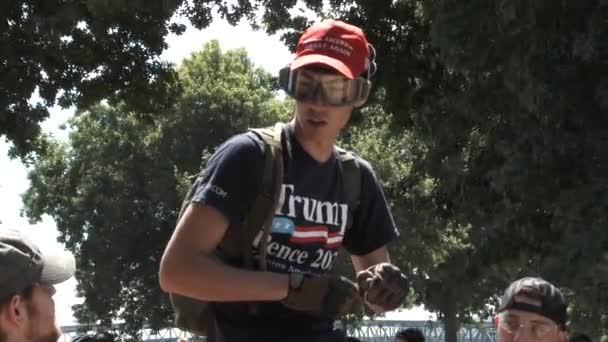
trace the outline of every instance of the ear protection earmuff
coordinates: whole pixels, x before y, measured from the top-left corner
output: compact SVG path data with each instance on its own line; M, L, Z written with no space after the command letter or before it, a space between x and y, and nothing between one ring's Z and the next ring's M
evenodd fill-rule
M377 71L376 56L376 51L374 47L370 44L368 43L369 54L367 62L367 80L371 82L371 78L374 76Z

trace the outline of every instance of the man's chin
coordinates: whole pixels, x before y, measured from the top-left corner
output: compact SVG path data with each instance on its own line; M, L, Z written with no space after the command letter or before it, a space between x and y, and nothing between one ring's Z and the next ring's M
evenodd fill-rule
M58 342L61 336L61 331L56 328L52 331L48 332L47 333L36 336L29 341L33 342Z

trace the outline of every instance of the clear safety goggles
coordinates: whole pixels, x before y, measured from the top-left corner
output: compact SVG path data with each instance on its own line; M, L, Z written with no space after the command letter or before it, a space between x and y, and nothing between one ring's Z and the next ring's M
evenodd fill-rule
M518 316L505 313L496 316L498 328L503 330L509 334L512 335L527 333L533 338L539 340L551 333L558 330L560 328L554 323L539 321L522 321Z
M326 105L331 106L343 106L352 105L365 100L369 94L371 82L364 78L349 79L340 75L316 72L304 69L292 70L287 66L280 71L279 79L281 87L292 97L298 101L309 102L320 100Z

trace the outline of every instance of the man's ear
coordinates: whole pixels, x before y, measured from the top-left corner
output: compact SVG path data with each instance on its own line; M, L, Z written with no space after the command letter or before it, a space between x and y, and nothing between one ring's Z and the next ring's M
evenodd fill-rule
M19 325L27 318L27 304L23 296L18 295L14 295L2 309L1 313L10 324L14 324Z
M559 333L559 341L562 342L566 342L568 340L567 336L567 332L565 330L561 330L560 328Z

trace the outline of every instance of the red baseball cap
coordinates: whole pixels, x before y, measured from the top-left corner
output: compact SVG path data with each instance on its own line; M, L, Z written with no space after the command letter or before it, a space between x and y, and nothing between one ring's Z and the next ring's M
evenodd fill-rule
M314 64L321 64L335 69L349 79L354 79L362 74L369 66L369 49L368 42L362 30L359 28L341 21L333 20L326 20L317 23L305 30L298 42L296 49L296 55L291 64L291 70Z

